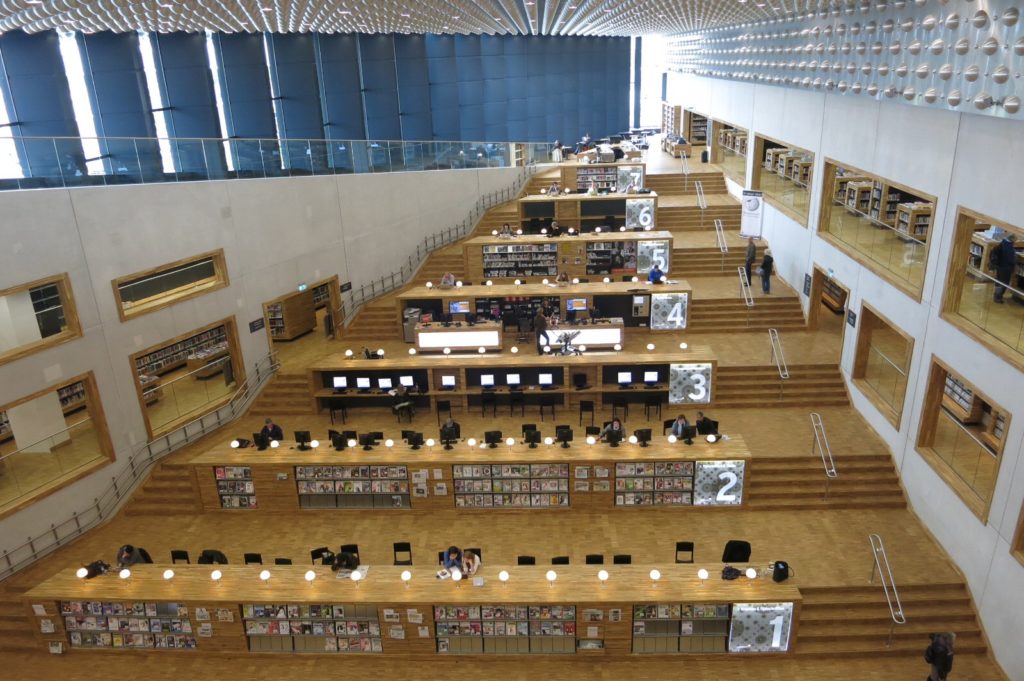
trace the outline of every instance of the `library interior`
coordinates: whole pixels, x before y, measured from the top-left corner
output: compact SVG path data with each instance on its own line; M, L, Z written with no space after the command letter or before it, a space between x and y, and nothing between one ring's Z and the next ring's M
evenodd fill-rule
M1024 681L1024 247L1022 89L1024 31L1019 0L797 0L791 3L685 0L464 0L370 3L286 0L69 2L20 0L0 5L0 231L7 253L0 268L0 662L18 678L83 680L126 673L159 681L230 675L279 680L307 678L343 657L343 675L622 677Z

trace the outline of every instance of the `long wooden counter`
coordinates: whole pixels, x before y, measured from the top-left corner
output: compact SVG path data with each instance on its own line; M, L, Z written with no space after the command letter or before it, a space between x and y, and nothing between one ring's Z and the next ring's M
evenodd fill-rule
M442 352L445 346L454 351L475 350L482 347L489 351L501 351L503 347L502 329L500 322L486 321L481 321L472 326L446 327L440 324L417 324L414 331L417 350L431 352Z
M802 594L793 582L776 583L766 578L720 580L721 565L602 566L609 576L604 584L596 578L600 566L504 566L484 564L474 578L438 580L435 567L361 566L362 580L334 574L325 566L174 565L172 579L163 578L167 565L136 565L129 579L120 579L115 573L90 580L77 579L74 568L65 569L24 594L23 600L42 647L58 644L72 652L165 648L182 654L259 652L358 653L430 658L436 655L505 653L622 656L646 653L785 653L796 633ZM702 566L711 576L703 583L696 575ZM660 570L660 580L651 579L652 566ZM265 583L258 575L265 568L271 575ZM222 574L218 582L210 578L214 568ZM556 571L554 582L547 579L550 568ZM507 582L499 580L501 570L508 574ZM509 634L509 621L517 623Z

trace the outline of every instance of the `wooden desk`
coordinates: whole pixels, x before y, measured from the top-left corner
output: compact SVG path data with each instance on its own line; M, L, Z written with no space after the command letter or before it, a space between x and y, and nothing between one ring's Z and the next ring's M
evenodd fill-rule
M191 639L192 648L174 648L180 654L244 654L248 651L338 654L338 640L325 646L325 635L305 633L314 623L363 622L363 633L340 634L345 638L368 639L365 652L427 660L443 654L480 654L508 652L507 644L522 639L511 652L535 654L551 653L625 657L642 652L787 652L796 635L802 596L794 582L776 583L768 578L720 580L721 565L607 565L608 581L601 584L595 576L599 566L507 566L482 564L477 585L468 577L460 582L436 579L436 566L364 566L365 579L339 578L324 566L174 565L172 580L163 579L164 565L136 565L127 581L113 574L89 580L77 579L73 567L62 571L25 593L22 599L42 648L52 641L68 644L83 625L111 627L128 618L186 623L193 633L178 637ZM524 633L511 636L483 635L484 622L500 621L508 610L528 625ZM130 608L137 603L152 606L152 616L70 615L72 608L87 609L95 602L97 609ZM284 621L295 622L286 635L246 633L273 621L275 629ZM717 619L722 623L702 637L697 622ZM672 623L688 623L669 636L675 646L661 647ZM699 568L706 569L711 577L703 583L695 576ZM113 652L132 649L106 646L92 649ZM258 579L262 568L271 571L269 582ZM217 583L209 578L214 568L223 574ZM53 633L39 633L44 621L53 627ZM649 577L653 566L661 572L658 582ZM729 626L736 618L744 620L744 627ZM547 570L555 570L556 580L548 582ZM500 571L508 573L507 583L497 578ZM89 649L72 646L72 652L86 653ZM582 641L601 642L587 645L578 650ZM451 623L466 622L453 630Z
M452 326L446 327L439 323L427 324L417 324L415 331L415 341L417 349L424 352L441 352L447 347L453 351L466 350L476 350L481 347L487 350L496 350L501 351L503 347L502 327L501 322L483 321L477 323L473 326L463 325L459 327Z

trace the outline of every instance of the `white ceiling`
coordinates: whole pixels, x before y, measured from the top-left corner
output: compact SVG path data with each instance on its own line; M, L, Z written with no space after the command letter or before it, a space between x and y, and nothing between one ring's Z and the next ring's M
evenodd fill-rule
M52 29L87 32L144 30L151 31L291 32L594 35L624 36L657 33L668 34L779 17L793 13L812 11L821 5L841 6L868 3L872 0L0 0L0 31L22 29L31 33Z

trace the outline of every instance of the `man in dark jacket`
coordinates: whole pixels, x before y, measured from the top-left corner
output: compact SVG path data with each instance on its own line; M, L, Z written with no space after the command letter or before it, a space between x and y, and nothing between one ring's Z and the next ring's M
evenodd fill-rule
M137 564L141 564L147 562L138 548L131 545L124 545L119 549L117 563L119 568L123 568L130 567Z
M536 334L537 348L538 355L543 355L545 346L550 345L550 340L548 334L548 321L543 308L538 308L534 320L534 330Z
M1003 303L1003 297L1007 287L1010 283L1016 264L1016 250L1014 246L1015 236L1009 233L993 250L990 259L990 263L996 274L996 278L1000 283L995 285L993 301L997 303Z
M770 249L766 249L764 255L761 265L762 291L766 294L770 294L771 279L770 279L774 269L774 260Z
M947 633L934 633L929 635L931 642L924 654L925 659L931 666L931 673L928 677L929 681L945 681L952 668L954 655L953 646L953 634Z
M272 440L280 441L283 440L283 431L279 425L275 424L271 418L266 418L264 427L261 430L261 436L268 442Z
M757 251L756 243L753 237L749 237L747 243L745 259L745 271L748 284L750 283L752 274L752 266L756 259Z

